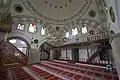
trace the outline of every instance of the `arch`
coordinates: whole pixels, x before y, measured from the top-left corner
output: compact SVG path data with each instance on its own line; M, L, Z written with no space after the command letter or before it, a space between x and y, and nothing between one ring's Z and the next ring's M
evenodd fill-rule
M13 37L8 37L7 40L16 39L18 39L24 41L26 44L28 49L29 48L30 50L31 47L28 41L25 39L21 37L17 36L11 36Z
M49 49L54 46L48 43L46 42L48 41L44 42L39 46L39 49L43 49L41 48L45 46L45 45L49 46Z
M23 52L26 56L29 56L29 51L31 47L30 47L30 45L27 40L21 37L18 36L12 36L12 37L9 37L7 38L7 41L14 40L16 42L11 44L12 44L17 47L21 52ZM19 53L16 54L16 56L19 55ZM16 41L17 41L17 42ZM11 42L10 43L11 43Z
M50 59L50 51L52 47L52 45L48 44L50 43L45 42L41 44L39 48L41 53L41 56L40 58L43 59L41 58L42 56L42 55L46 53L47 55L46 60ZM45 57L45 56L44 55L44 57Z

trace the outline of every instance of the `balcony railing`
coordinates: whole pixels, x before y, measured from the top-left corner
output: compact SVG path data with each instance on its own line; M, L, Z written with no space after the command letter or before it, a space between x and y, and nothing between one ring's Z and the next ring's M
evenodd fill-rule
M74 43L86 42L90 42L100 40L108 39L109 38L107 33L96 33L98 34L84 36L80 37L73 38L69 38L69 40L68 41L64 43L64 45Z

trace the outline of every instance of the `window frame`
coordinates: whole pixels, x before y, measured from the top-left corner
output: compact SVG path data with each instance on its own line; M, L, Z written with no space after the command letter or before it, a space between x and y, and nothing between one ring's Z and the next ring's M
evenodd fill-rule
M42 33L42 28L44 28L42 24L40 30L40 35L43 36L46 36L47 34L46 26L45 29L45 33L46 34L42 35L41 31Z
M35 32L31 32L29 31L30 24L32 24L34 23L30 23L29 25L28 23L28 31L29 33L36 34L37 32L37 24L35 24L33 25L36 25L36 31Z
M87 26L82 26L81 29L81 34L84 35L88 34L88 28ZM87 31L86 33L84 33L82 32L82 28L83 28L86 27Z
M79 31L77 27L75 27L71 29L71 35L74 36L78 36L79 35ZM76 28L77 30L77 34L75 35L73 35L73 31L72 30Z
M21 24L24 25L24 29L22 29L24 30L18 29L18 25L22 23L18 23L16 27L17 30L24 31L25 31L25 24Z

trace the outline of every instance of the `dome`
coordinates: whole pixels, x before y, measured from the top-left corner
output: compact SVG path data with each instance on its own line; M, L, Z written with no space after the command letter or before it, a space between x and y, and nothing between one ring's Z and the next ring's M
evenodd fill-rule
M35 16L40 19L45 21L49 23L56 24L63 24L71 22L71 21L75 20L85 14L85 13L90 6L92 1L93 0L22 0L22 1L27 9Z

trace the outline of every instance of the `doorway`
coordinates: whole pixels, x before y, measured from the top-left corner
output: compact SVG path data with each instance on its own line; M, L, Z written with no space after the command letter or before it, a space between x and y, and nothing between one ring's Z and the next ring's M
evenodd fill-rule
M72 48L72 60L75 61L79 61L79 49L77 48Z

